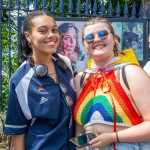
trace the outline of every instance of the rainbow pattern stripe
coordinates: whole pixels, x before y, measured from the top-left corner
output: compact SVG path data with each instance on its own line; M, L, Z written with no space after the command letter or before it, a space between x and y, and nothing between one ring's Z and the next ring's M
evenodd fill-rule
M38 90L38 91L42 92L46 92L44 88L43 87L39 87Z
M91 75L84 87L78 99L74 109L74 118L77 123L81 125L85 125L85 124L89 123L92 116L95 112L99 112L101 116L101 120L110 123L114 121L114 111L110 95L108 93L104 93L101 89L101 79L99 78L96 79L98 84L95 96L94 95L94 91L92 85L94 81L92 80L95 80L94 75ZM116 109L116 122L125 125L135 125L141 123L142 121L141 117L139 116L133 107L128 97L119 82L116 82L116 78L114 74L114 71L112 71L105 75L111 87L111 92Z

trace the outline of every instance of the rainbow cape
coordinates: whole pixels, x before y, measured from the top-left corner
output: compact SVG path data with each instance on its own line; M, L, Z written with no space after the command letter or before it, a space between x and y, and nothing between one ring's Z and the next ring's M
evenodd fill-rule
M113 71L126 65L131 64L128 62L122 63L118 62L121 60L116 60L114 61L103 68L94 68L93 70L87 69L86 71L91 73L91 74L88 80L84 86L82 91L78 99L74 108L74 118L77 123L81 125L85 125L89 123L101 123L112 124L113 126L114 120L114 109L112 101L112 98L116 109L116 123L120 125L126 126L130 126L138 124L142 122L142 120L135 110L128 97L121 85L119 81L117 81L117 79Z

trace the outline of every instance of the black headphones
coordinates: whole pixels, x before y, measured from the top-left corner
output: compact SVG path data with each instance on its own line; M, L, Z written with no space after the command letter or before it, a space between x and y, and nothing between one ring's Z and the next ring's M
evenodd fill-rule
M31 57L29 57L28 61L30 66L32 67L34 71L36 76L40 78L42 78L48 75L48 67L47 66L43 64L39 64L35 66L34 63L34 59L33 61ZM55 54L52 54L54 60L59 67L60 68L63 70L65 70L67 67L66 63L61 59L57 53L53 53Z

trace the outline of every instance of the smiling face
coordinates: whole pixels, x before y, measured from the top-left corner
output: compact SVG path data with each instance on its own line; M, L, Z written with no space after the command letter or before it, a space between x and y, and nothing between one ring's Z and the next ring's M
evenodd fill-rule
M72 53L75 49L77 41L77 34L74 28L72 27L67 29L69 30L64 34L63 39L64 50L66 51L70 51Z
M32 50L34 56L34 52L36 55L45 54L52 54L56 52L56 49L58 45L59 41L59 37L58 28L56 24L56 23L52 17L46 15L43 15L36 17L32 19L32 24L31 31L29 32L24 32L25 35L29 43L31 43Z
M83 38L87 37L86 36L86 35L91 34L93 35L93 42L89 43L84 39L83 42L87 52L95 61L108 61L112 58L114 57L114 50L113 52L115 41L114 36L111 32L107 24L103 22L101 23L96 23L91 25L87 25L84 29L83 34ZM101 38L99 34L102 31L107 31L108 33L108 35L104 37L106 38Z

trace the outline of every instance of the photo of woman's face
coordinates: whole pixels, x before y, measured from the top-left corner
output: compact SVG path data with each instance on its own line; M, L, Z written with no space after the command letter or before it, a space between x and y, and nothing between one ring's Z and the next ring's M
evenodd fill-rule
M64 34L63 41L64 49L69 51L73 51L75 49L77 41L77 35L75 30L72 26L72 28L69 28L67 32Z

